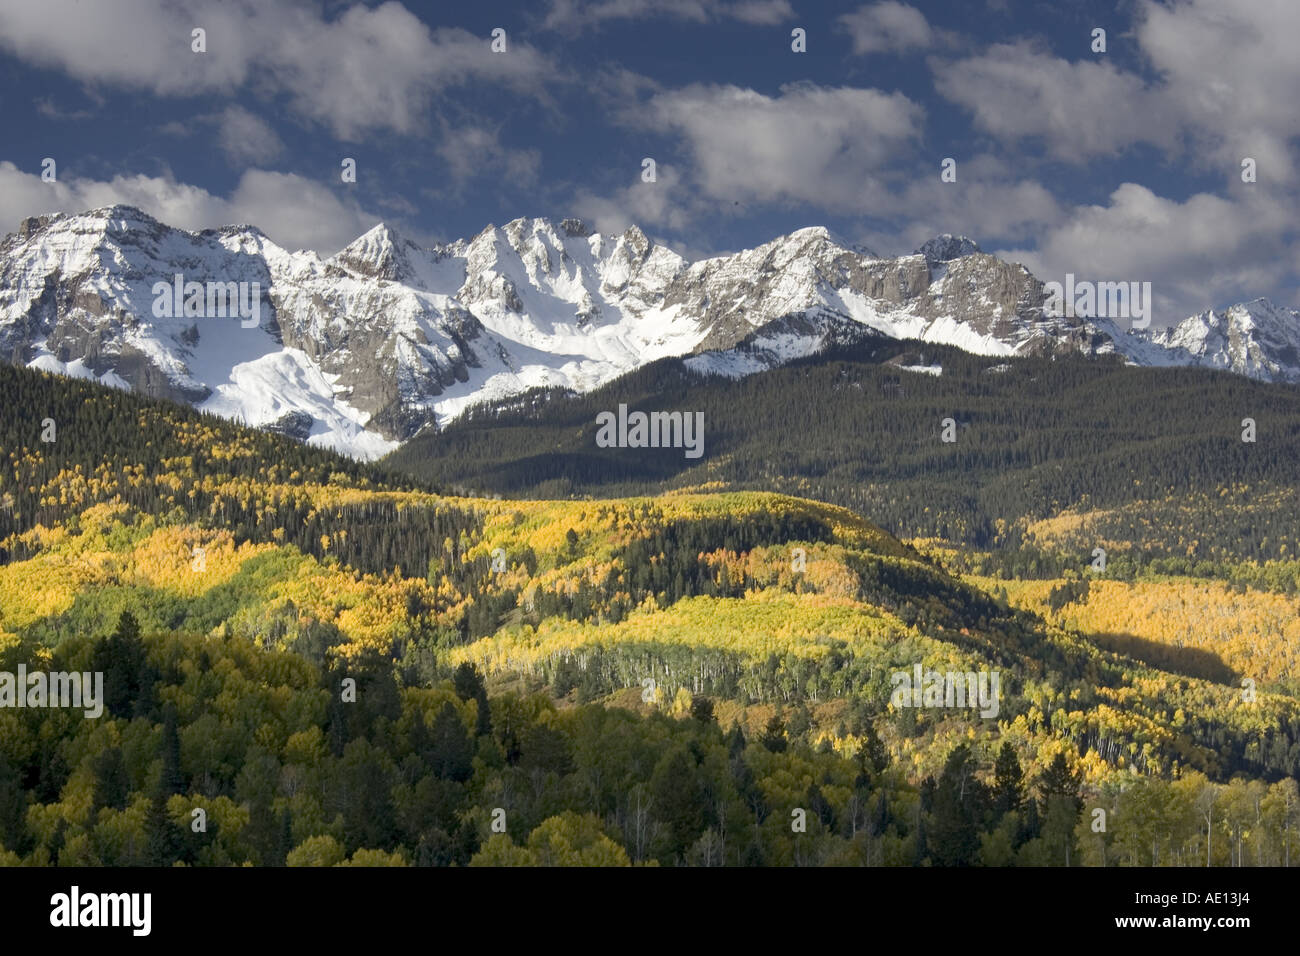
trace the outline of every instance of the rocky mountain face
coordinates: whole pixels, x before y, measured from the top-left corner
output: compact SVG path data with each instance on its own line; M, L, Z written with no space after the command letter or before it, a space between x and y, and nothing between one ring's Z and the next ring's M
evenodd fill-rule
M948 344L987 355L1119 352L1139 364L1203 364L1271 380L1300 381L1300 323L1296 314L1261 300L1190 318L1174 329L1132 334L1108 322L1046 314L1043 285L1024 268L983 253L966 237L939 236L911 255L889 259L839 241L822 227L805 228L749 250L690 263L634 227L615 237L595 233L579 220L519 219L444 246L424 248L380 224L331 258L282 249L251 225L192 233L166 226L131 206L112 206L81 214L30 218L0 243L0 355L6 360L141 390L365 457L381 455L426 426L443 424L477 402L502 399L540 385L588 390L652 360L680 355L701 372L746 374L873 333Z
M1208 311L1192 316L1175 326L1152 333L1149 338L1152 343L1167 350L1170 364L1206 366L1225 370L1267 381L1300 382L1300 311L1279 307L1263 298L1217 311Z

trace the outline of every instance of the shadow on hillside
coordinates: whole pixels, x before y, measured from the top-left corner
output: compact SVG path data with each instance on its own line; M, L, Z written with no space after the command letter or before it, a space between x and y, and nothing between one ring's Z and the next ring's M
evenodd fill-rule
M535 455L513 461L499 463L483 471L479 480L504 494L527 492L546 482L567 482L588 492L601 486L624 482L649 483L665 481L697 464L696 460L684 459L680 450L666 449L642 450L622 450L620 457L613 454L552 452Z
M1238 674L1215 653L1200 648L1180 647L1122 633L1099 633L1088 636L1098 646L1168 672L1221 684L1236 684Z

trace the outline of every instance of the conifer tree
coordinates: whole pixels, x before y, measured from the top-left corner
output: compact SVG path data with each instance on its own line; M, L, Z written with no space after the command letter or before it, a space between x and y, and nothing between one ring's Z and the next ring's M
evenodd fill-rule
M999 817L1007 813L1018 811L1023 803L1024 796L1023 773L1013 747L1009 742L1004 741L996 759L994 774L994 808Z

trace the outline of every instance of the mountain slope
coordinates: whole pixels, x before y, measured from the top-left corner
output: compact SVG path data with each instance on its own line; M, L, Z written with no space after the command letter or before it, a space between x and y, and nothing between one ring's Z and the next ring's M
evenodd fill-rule
M1294 463L1300 456L1300 390L1200 368L1155 369L1126 366L1117 356L977 357L951 347L874 337L769 370L742 368L736 376L700 372L727 372L718 353L655 363L587 394L536 394L471 412L438 434L420 435L384 460L387 466L451 487L467 487L514 497L599 497L698 487L776 490L846 505L901 536L934 536L982 546L1014 546L1030 524L1077 508L1109 514L1102 537L1131 541L1150 537L1152 553L1201 560L1291 558L1300 546L1300 497L1294 487ZM703 414L703 456L691 459L675 448L599 447L597 417L624 405L631 411L687 411ZM1256 442L1242 442L1243 418L1256 421ZM955 424L951 444L942 440L947 418ZM755 368L765 362L761 341L752 356Z

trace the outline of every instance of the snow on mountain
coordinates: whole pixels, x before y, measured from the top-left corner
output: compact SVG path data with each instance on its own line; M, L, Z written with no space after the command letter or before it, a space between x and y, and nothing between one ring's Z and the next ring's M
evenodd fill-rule
M975 241L963 236L954 236L950 234L943 234L927 241L917 250L917 254L924 256L928 262L935 264L945 263L958 258L975 254L981 251Z
M1171 331L1131 333L1104 319L1063 318L1045 314L1043 285L1021 266L986 255L968 238L940 235L909 256L886 259L813 226L733 254L689 262L633 227L619 236L594 233L578 220L518 219L446 245L421 246L381 223L329 259L281 248L251 225L192 233L172 228L131 207L111 206L81 214L33 217L0 242L0 353L11 361L136 389L367 458L383 454L428 425L441 426L478 402L503 399L541 385L587 391L657 358L681 355L698 372L739 376L875 335L947 344L988 355L1118 352L1137 364L1202 364L1267 379L1300 379L1300 327L1296 313L1259 301L1192 317ZM231 314L227 300L248 305L250 315ZM162 295L158 290L174 288L179 275L184 296ZM192 304L186 283L200 283Z
M1192 316L1175 326L1154 332L1148 338L1152 344L1165 350L1170 364L1193 365L1222 369L1265 381L1300 382L1300 311L1279 307L1263 298L1232 306L1222 311L1208 311Z
M682 361L687 368L698 373L717 375L735 379L780 366L793 360L819 354L836 345L856 344L870 339L875 333L854 321L821 308L790 315L765 324L731 348L702 351Z

